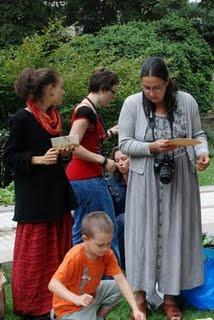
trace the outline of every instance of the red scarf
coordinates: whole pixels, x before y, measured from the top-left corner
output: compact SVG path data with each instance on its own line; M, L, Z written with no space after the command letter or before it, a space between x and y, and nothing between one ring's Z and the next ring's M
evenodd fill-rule
M27 106L28 108L32 113L38 122L51 136L60 135L62 130L62 124L59 112L57 110L54 106L52 106L44 113L34 99L32 98L27 101Z

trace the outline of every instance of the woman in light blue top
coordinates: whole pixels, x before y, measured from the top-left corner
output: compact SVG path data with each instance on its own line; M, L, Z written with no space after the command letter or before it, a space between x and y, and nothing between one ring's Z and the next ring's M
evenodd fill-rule
M174 296L179 295L180 290L192 288L203 284L203 262L201 252L201 218L199 189L196 169L203 171L209 165L209 160L206 136L201 128L198 106L194 98L189 94L178 90L176 85L171 79L165 62L160 57L150 57L142 65L140 78L142 87L142 92L130 96L126 99L122 108L119 120L119 142L121 151L130 156L130 168L126 200L125 225L125 239L126 269L128 278L136 292L136 299L139 306L146 313L148 299L155 304L160 304L156 291L156 287L164 296L163 306L168 319L175 320L180 320L182 315L174 300ZM194 146L176 145L170 140L176 138L197 138L201 143Z

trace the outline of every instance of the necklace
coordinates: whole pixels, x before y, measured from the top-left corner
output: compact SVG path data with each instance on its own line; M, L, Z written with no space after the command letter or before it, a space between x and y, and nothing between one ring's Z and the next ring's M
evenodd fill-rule
M85 98L88 100L95 110L97 113L97 109L95 105L91 99L87 96Z
M106 137L108 136L107 131L107 129L104 122L102 117L99 113L96 106L95 105L91 99L87 96L85 98L88 100L96 112L97 114L97 116L99 120L102 125L106 135Z

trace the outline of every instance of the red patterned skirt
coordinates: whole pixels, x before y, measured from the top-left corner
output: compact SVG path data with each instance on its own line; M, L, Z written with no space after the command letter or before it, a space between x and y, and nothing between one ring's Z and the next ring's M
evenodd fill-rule
M13 304L14 312L19 314L26 315L37 316L49 313L52 306L52 294L48 289L48 283L64 257L64 256L71 246L71 239L72 221L71 214L69 213L51 222L34 224L30 223L19 223L17 224L12 273L12 286Z

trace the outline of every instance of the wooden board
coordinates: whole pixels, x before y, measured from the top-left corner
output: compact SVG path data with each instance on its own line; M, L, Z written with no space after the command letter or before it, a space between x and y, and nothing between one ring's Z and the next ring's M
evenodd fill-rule
M188 138L178 138L174 139L170 139L169 141L175 145L180 146L194 146L198 144L202 144L200 143L202 142L196 139Z

